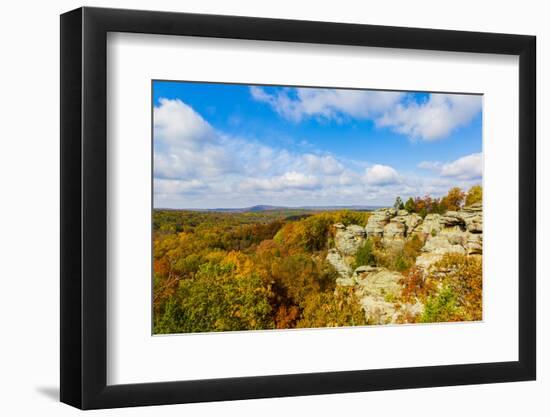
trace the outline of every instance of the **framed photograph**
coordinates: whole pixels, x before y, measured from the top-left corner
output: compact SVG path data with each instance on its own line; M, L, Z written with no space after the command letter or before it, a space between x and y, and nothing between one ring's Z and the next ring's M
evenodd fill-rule
M529 36L334 23L94 8L83 8L61 15L61 401L83 409L103 408L534 380L536 375L535 252L536 244L535 37Z

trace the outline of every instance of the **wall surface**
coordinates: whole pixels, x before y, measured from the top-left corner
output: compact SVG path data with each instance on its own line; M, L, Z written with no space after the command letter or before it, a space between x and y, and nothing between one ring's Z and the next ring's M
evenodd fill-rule
M2 85L0 106L3 123L0 158L0 174L3 198L0 207L0 242L2 286L0 312L3 333L0 348L0 390L2 397L0 408L2 415L76 415L78 411L58 402L59 270L59 14L83 4L72 0L61 0L54 2L9 2L3 5L0 25L2 60L0 67ZM548 415L550 408L547 396L550 391L550 365L547 357L550 341L550 303L544 303L544 296L550 292L548 263L543 259L550 249L550 220L539 212L550 204L550 191L546 185L550 179L550 165L541 166L550 155L550 146L541 139L549 135L550 123L542 118L550 98L550 84L543 75L549 73L550 33L543 2L533 0L515 1L464 1L456 2L395 0L390 2L359 2L351 0L303 2L282 0L267 2L248 0L155 1L133 0L115 2L88 0L86 5L97 6L288 18L528 34L538 36L538 160L539 164L538 197L539 216L538 227L538 295L538 376L536 382L292 398L100 411L93 415L163 416L187 414L196 416L223 415L229 416L322 415L352 414L429 416L508 415Z

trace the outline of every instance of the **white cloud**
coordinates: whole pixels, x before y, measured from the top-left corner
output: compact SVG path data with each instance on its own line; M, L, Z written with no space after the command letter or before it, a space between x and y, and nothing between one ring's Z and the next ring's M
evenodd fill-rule
M446 163L429 161L424 161L417 165L420 168L427 169L435 172L442 177L454 178L460 180L479 180L482 176L482 170L483 164L482 153L475 153L460 158L454 161Z
M482 97L476 95L442 94L430 94L426 101L419 103L411 99L406 93L386 91L300 88L286 88L270 94L262 87L250 87L251 95L255 100L269 104L275 111L288 120L299 122L308 117L314 117L339 121L345 118L372 119L378 127L387 127L410 138L431 141L444 138L457 128L467 124L481 111Z
M308 117L316 117L339 120L345 117L350 117L362 119L377 116L390 109L397 104L404 94L399 92L329 89L299 88L292 89L288 88L280 90L274 94L270 94L260 87L250 87L250 93L255 100L269 104L272 108L282 116L296 123Z
M168 100L162 99L154 110L154 207L193 208L240 207L262 204L294 206L305 205L367 205L392 204L396 195L407 196L423 195L429 193L436 196L445 193L452 185L469 184L467 180L460 180L468 177L464 161L459 160L446 164L438 163L438 178L420 178L410 173L402 175L390 166L340 158L330 153L301 152L269 146L254 140L230 136L215 129L192 108L179 100Z
M375 121L378 127L388 127L398 133L403 134L415 139L430 141L441 139L447 136L456 128L467 124L480 112L482 103L481 96L471 95L461 95L431 94L428 100L420 104L414 101L398 104Z
M189 106L178 99L174 100L160 99L160 104L154 108L154 171L155 177L170 179L187 179L199 177L214 177L235 171L239 168L224 149L225 141L202 117Z
M186 180L176 180L170 179L154 178L154 187L155 193L162 194L178 194L185 193L202 191L208 189L208 185L202 181L198 179Z
M154 150L155 204L159 207L177 206L181 207L204 206L206 200L212 197L216 199L212 204L218 207L224 199L240 200L244 191L257 202L270 201L284 196L295 198L300 193L311 195L327 187L348 185L353 182L353 176L339 160L330 154L293 153L285 149L277 149L255 141L229 136L215 129L192 108L179 100L161 99L154 110Z
M460 158L453 162L443 165L441 169L440 174L445 177L452 177L463 180L478 179L482 178L482 153L476 153Z
M198 176L208 178L216 177L222 175L237 172L240 168L231 157L231 155L225 152L222 145L206 145L195 148L195 144L191 143L186 143L176 146L171 146L165 149L157 144L155 144L154 164L154 172L156 177L171 179L177 178L184 179L194 178Z
M248 191L258 191L262 190L273 191L279 191L291 189L306 190L312 190L322 185L317 177L310 175L306 175L302 173L294 171L291 171L279 176L267 178L251 178L244 181L240 184L240 189Z
M327 175L337 175L341 174L345 170L344 166L331 155L324 155L306 154L301 157L305 166L306 170L313 173L321 173Z
M395 169L390 166L377 164L366 170L365 178L367 183L371 185L383 186L395 184L401 182L401 178Z
M178 99L172 100L160 98L160 105L154 108L154 120L155 140L168 143L176 143L180 144L184 143L188 146L193 145L201 145L215 140L215 133L211 126L197 113L189 106Z

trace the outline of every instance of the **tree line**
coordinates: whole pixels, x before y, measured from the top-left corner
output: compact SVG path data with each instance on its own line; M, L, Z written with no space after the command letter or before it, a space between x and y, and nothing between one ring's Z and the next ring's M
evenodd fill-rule
M399 210L405 210L411 213L416 213L423 217L431 213L438 214L442 214L448 211L456 211L465 206L469 206L473 204L482 202L482 189L481 185L473 185L466 193L459 187L452 187L446 195L440 198L434 198L428 195L421 197L410 197L404 202L398 195L392 208Z

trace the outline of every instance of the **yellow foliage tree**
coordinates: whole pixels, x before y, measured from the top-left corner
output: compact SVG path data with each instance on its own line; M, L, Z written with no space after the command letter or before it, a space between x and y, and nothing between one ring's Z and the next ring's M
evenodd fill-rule
M441 205L447 210L457 211L461 208L464 202L465 194L459 187L452 187L446 196L441 199Z
M482 202L482 189L481 185L476 185L472 187L471 187L466 196L465 206L469 206L475 203Z

